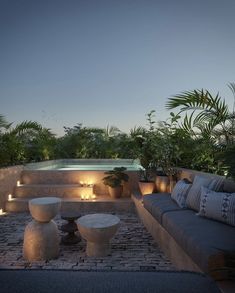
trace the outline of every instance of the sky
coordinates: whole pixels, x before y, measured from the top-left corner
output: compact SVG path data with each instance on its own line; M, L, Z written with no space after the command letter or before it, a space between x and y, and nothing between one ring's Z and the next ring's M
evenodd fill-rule
M37 121L60 136L64 134L63 126L72 127L79 123L89 127L100 127L104 128L108 125L113 125L125 132L136 126L146 126L146 114L152 110L156 110L156 120L166 120L170 113L165 106L168 98L187 90L207 88L212 94L219 93L232 108L233 96L227 85L231 82L235 82L235 0L229 0L106 0L56 0L0 0L0 113L10 122L19 123L25 120Z

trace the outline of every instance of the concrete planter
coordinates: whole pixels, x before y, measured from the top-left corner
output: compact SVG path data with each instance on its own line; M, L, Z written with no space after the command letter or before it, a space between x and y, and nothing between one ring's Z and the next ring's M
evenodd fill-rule
M155 181L157 192L163 193L165 192L169 192L170 190L170 180L168 176L156 176L156 180Z
M141 192L142 195L150 194L153 193L153 192L155 188L155 183L153 182L149 182L139 181L139 188Z
M120 198L122 195L123 190L123 186L118 186L113 188L109 186L108 185L108 190L111 197L112 198Z

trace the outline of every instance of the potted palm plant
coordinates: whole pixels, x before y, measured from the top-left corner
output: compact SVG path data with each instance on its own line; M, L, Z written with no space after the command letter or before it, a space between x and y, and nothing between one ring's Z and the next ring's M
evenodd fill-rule
M106 176L102 179L104 184L108 186L109 193L112 198L120 198L122 194L123 190L123 184L124 182L128 182L129 178L128 174L127 174L123 172L127 169L124 167L115 167L113 170L104 172L108 176Z
M154 173L156 158L155 160L156 155L156 151L157 147L156 146L158 138L158 132L154 126L155 122L153 119L155 111L154 110L147 114L148 125L149 125L148 129L144 128L137 128L132 134L135 144L135 151L134 156L139 160L142 167L144 167L140 171L139 188L142 195L149 194L153 192L155 187L154 178Z
M140 163L143 168L144 169L140 169L140 178L138 184L142 195L149 194L150 194L154 191L155 187L154 176L154 167L152 163L152 159L148 159L147 155L145 158L144 156L140 159Z

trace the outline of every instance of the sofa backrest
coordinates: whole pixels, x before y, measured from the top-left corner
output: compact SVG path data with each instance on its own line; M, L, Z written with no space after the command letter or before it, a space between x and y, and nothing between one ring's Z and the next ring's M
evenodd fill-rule
M181 179L186 178L191 181L193 181L194 177L197 175L203 176L215 179L219 179L224 178L226 177L214 174L197 171L188 169L181 168L177 168L177 171L179 171L178 179ZM221 191L227 192L231 192L229 193L235 192L235 181L234 181L230 179L225 179L223 183L223 190Z

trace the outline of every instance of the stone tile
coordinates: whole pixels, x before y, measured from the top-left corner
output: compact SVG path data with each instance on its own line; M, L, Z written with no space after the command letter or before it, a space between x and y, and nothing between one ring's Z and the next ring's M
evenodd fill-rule
M121 221L120 227L116 235L111 241L111 248L110 255L103 257L87 257L85 252L86 244L84 240L74 245L68 246L60 244L60 254L58 259L47 261L29 262L24 259L22 254L23 244L24 230L26 226L32 219L29 213L10 213L0 218L0 268L17 269L23 268L32 269L53 269L91 271L143 271L166 270L175 270L175 268L159 248L157 244L134 213L117 214ZM65 222L58 216L54 219L59 228ZM61 236L64 234L60 231Z

